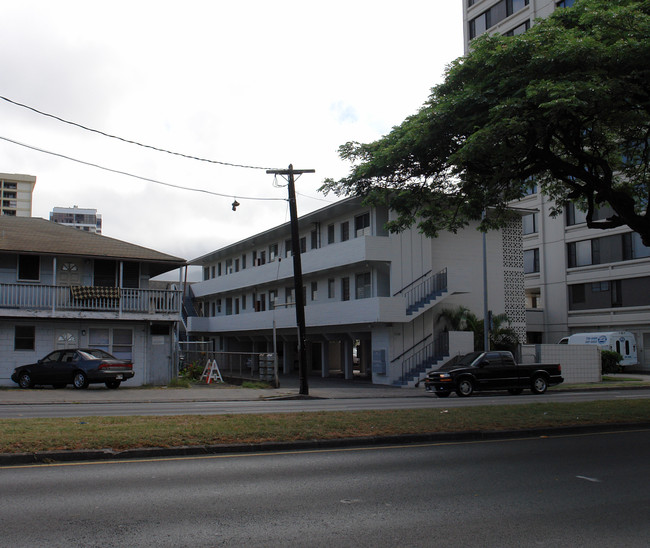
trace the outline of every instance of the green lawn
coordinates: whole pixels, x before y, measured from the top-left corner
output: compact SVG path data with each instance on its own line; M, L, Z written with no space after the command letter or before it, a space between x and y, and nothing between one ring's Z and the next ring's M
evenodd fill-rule
M29 419L0 419L0 453L32 452L55 450L103 449L123 450L133 448L181 446L345 438L379 435L414 434L466 431L484 431L596 424L621 424L650 420L650 399L577 403L541 403L463 408L348 412L325 412L286 414L147 417L104 417Z

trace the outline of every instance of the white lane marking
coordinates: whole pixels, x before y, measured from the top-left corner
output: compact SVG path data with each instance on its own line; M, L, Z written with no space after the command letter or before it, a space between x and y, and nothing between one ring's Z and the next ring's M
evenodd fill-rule
M586 480L587 481L596 483L600 483L602 481L596 478L592 478L584 476L578 475L577 478Z

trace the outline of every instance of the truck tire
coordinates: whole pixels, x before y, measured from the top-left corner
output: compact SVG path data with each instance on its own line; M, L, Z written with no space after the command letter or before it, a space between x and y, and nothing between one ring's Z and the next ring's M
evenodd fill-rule
M472 380L468 378L461 378L458 382L456 392L459 397L467 397L471 396L474 391L474 388Z
M545 393L548 387L548 383L546 378L544 375L538 374L532 378L531 383L531 391L535 394L541 394Z

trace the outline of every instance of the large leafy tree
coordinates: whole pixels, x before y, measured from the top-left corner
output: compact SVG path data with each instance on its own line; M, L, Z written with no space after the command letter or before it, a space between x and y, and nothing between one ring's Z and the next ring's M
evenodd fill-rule
M389 225L389 230L398 231L416 224L426 235L435 236L439 230L457 231L486 210L490 211L481 224L483 230L503 225L508 217L508 204L524 195L533 183L554 200L556 214L570 201L587 213L587 226L602 229L627 225L641 235L643 243L650 247L650 0L577 0L573 8L559 9L520 36L485 35L472 42L472 52L448 66L443 84L436 86L424 106L381 139L367 144L351 142L341 146L338 154L354 164L348 176L339 180L326 180L322 190L340 195L364 195L369 203L389 205L398 215ZM610 218L598 220L594 211L609 204L614 212Z

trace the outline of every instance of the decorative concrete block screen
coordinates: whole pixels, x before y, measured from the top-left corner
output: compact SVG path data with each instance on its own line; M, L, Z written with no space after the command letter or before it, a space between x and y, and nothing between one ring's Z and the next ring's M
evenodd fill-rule
M560 363L565 384L599 382L601 381L601 362L600 351L597 347L590 345L575 345L542 344L538 345L522 345L522 363Z

